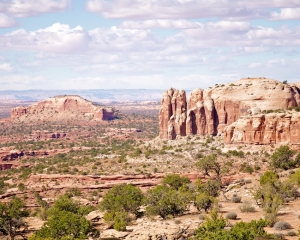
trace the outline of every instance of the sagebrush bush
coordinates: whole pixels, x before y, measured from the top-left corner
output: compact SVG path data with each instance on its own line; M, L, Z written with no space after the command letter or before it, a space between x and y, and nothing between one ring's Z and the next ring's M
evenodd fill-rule
M290 228L291 226L290 224L284 221L278 221L280 222L276 222L273 227L273 228L277 230L285 230Z
M284 240L285 239L285 235L281 233L274 233L274 237L276 237L273 239Z
M297 236L297 233L293 231L288 231L286 234L286 236Z
M240 203L241 201L241 197L237 196L233 196L231 200L232 202L236 203Z
M225 215L227 216L224 216L228 219L235 220L237 218L237 214L232 212Z
M255 212L256 210L254 206L253 206L248 202L244 202L240 207L241 212Z

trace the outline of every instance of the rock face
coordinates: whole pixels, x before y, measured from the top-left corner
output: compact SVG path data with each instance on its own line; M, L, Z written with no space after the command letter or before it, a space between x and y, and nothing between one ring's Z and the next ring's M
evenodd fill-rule
M186 107L187 107L185 91L181 90L177 90L172 88L164 92L161 104L159 119L160 133L160 137L165 139L175 139L177 135L184 136L186 135Z
M215 85L215 87L204 90L199 88L192 91L189 96L188 101L185 100L185 91L172 89L165 91L163 95L159 117L160 133L160 138L165 139L174 139L178 136L193 135L214 135L221 134L226 127L226 142L230 142L229 139L232 134L237 131L233 123L239 121L239 125L245 127L250 127L245 122L247 118L242 117L252 116L253 126L251 125L254 129L259 129L260 117L255 116L265 110L286 109L290 107L295 107L300 105L300 89L294 84L284 84L276 80L264 78L244 78L233 83ZM266 134L273 134L271 128L272 123L276 119L271 119L266 126ZM259 133L259 130L252 130L257 132L252 136L250 142L259 138L257 134L264 134L265 132ZM280 120L281 128L285 128L286 121ZM288 137L279 135L280 141L284 141ZM266 139L262 141L260 139L258 143L268 143ZM272 117L264 116L267 118Z
M100 106L93 103L78 96L72 95L70 96L58 96L50 98L27 107L19 107L11 109L11 119L21 121L35 121L39 120L48 121L59 121L64 120L91 121L89 120L98 121L109 120L114 118L114 113L113 109Z
M241 117L235 122L228 126L224 130L224 143L235 143L258 144L300 144L300 113L296 112L290 113L292 114L282 113L260 114L255 116Z

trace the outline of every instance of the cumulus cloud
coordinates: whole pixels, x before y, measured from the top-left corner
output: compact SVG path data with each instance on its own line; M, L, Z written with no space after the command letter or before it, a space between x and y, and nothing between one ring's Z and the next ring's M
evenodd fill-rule
M13 27L17 25L16 21L12 18L2 13L0 13L0 28L4 28Z
M10 72L14 69L13 68L10 64L6 63L2 63L4 64L0 64L0 73L1 71L4 72Z
M279 13L277 12L272 12L271 17L275 20L287 20L296 19L300 19L300 8L281 8Z
M86 49L88 45L89 38L88 34L82 27L78 26L74 28L70 28L70 26L65 24L56 23L51 26L46 28L35 31L27 31L23 29L19 29L11 32L0 37L0 49L10 49L28 51L40 51L44 52L65 53L73 53L80 52Z
M190 18L225 18L237 18L241 19L254 18L266 18L269 14L268 8L289 7L299 7L299 2L296 0L272 0L266 1L254 0L250 1L246 0L238 0L234 1L228 0L211 0L207 1L193 0L131 0L133 1L115 0L108 1L104 0L88 0L86 3L86 8L88 11L100 13L103 17L107 18L122 19L120 18L133 19L167 19Z
M22 17L34 16L45 13L54 12L64 11L65 10L71 6L71 0L5 0L0 3L0 12L3 12L17 18Z
M286 50L292 51L300 47L300 29L296 28L282 27L278 28L255 26L243 21L219 21L202 23L198 22L184 21L185 26L166 36L161 36L149 27L164 27L166 23L170 26L180 27L179 22L164 19L160 21L140 21L138 27L129 24L127 28L116 26L108 28L98 28L87 31L79 26L72 28L66 24L57 23L45 28L34 31L27 31L23 29L19 29L0 36L0 50L11 50L29 53L35 52L34 57L21 57L16 60L18 66L13 66L19 70L26 69L34 69L36 74L41 71L59 66L61 68L68 66L68 70L63 70L72 73L64 76L64 87L73 86L84 86L103 88L103 86L133 87L148 87L153 89L155 85L163 87L171 86L183 88L186 83L186 88L211 86L211 82L231 81L239 78L238 73L253 75L250 71L256 70L260 73L269 72L280 68L282 72L290 70L290 65L286 64L284 69L282 62L271 62L260 65L260 61L251 57L245 62L245 56L253 56L261 54L265 60L271 55L278 56ZM2 62L12 62L12 59L6 59ZM249 69L248 73L245 69ZM81 77L77 77L79 73Z
M162 19L152 19L154 20L136 21L125 21L117 27L120 27L118 28L133 29L142 29L161 28L171 28L180 29L195 28L199 28L203 26L203 24L199 22L192 22L188 21L185 19L174 20Z

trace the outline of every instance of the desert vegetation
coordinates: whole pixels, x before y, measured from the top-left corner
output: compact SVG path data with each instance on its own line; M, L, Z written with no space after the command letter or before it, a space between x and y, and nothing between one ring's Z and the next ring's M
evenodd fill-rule
M102 123L86 123L64 122L32 124L15 123L10 125L4 122L0 124L1 152L2 165L11 164L9 168L0 171L0 230L4 238L17 239L21 238L36 239L81 239L105 237L116 237L120 239L142 239L150 234L158 238L177 239L252 239L259 236L271 239L297 239L300 221L299 195L298 190L300 182L299 158L298 149L287 145L278 146L260 146L240 144L231 147L224 145L221 136L190 136L180 137L174 141L158 139L157 115L146 111L137 113L127 112L118 112L115 120Z

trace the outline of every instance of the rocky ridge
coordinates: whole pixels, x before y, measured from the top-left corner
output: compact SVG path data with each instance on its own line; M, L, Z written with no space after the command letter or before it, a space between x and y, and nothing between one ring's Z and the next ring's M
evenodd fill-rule
M286 109L292 107L300 106L300 90L298 86L294 84L285 84L276 80L264 78L244 78L235 82L226 84L216 84L215 87L204 90L199 88L192 90L187 101L185 91L172 88L164 92L161 103L159 116L160 138L165 139L176 139L177 136L196 135L204 136L207 135L218 135L224 133L224 139L225 143L245 143L266 144L287 142L295 144L299 142L298 126L299 114L265 114L258 115L263 111L282 109Z
M109 120L114 118L114 112L112 108L109 108L98 105L75 95L66 95L64 96L56 96L34 104L27 107L18 107L11 109L11 120L16 121L20 121L24 122L41 120L44 121L59 121L64 120L87 121L98 121Z

